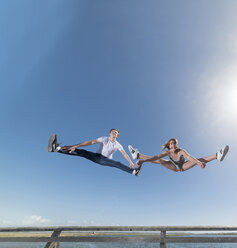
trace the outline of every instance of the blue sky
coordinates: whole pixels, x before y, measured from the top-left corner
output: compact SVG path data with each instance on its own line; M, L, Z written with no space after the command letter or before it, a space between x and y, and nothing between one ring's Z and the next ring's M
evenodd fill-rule
M236 177L237 169L235 162L237 111L237 49L236 14L237 2L233 0L221 1L208 0L194 1L183 0L155 1L64 0L39 1L23 0L2 0L0 11L0 79L1 139L0 162L1 166L0 181L0 226L34 225L237 225ZM121 131L119 141L128 153L127 147L130 143L149 156L161 153L161 145L172 136L178 138L180 146L197 158L215 153L218 147L230 144L230 151L224 162L213 161L203 170L197 167L183 173L175 173L164 168L160 165L145 164L139 178L115 169L103 167L81 158L46 152L48 138L51 133L57 133L60 143L67 145L74 144L104 136L114 127ZM118 151L113 158L127 163ZM98 149L96 145L87 148L92 151Z

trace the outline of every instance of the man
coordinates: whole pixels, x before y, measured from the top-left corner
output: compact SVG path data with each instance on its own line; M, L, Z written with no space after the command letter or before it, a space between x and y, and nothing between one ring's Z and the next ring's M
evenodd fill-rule
M56 134L52 134L49 139L48 148L48 152L57 152L69 155L81 156L94 162L106 166L115 167L131 174L138 176L141 170L142 166L136 168L127 154L124 150L121 144L116 140L119 135L119 131L116 129L111 129L109 133L109 137L101 137L90 141L86 141L78 144L77 145L67 146L60 147L57 143L57 138ZM117 161L112 160L112 155L118 150L121 152L130 165L129 167ZM88 146L99 143L101 143L97 153L92 152L82 149L76 149L79 147Z

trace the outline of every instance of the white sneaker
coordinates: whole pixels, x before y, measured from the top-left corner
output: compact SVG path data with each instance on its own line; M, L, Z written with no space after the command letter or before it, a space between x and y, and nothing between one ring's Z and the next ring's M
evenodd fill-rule
M131 154L133 160L134 160L138 159L138 155L139 153L138 149L134 148L130 145L128 147L129 151Z
M61 148L62 147L58 146L55 151L57 151L57 152L61 150Z
M222 161L223 161L224 158L228 152L229 148L229 146L227 145L225 146L220 150L217 152L217 160Z
M57 135L56 134L52 134L49 139L48 144L48 149L47 147L48 152L55 152L55 150L57 146Z

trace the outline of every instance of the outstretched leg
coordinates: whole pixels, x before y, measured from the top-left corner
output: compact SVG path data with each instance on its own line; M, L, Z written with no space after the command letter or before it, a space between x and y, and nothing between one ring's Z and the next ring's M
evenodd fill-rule
M67 150L62 149L65 147L62 147L58 152L63 154L77 156L83 157L96 163L97 163L99 156L99 154L92 152L82 149L75 149L75 151L71 152L71 153Z
M140 172L141 168L140 166L140 169L133 169L117 161L115 161L104 156L100 154L92 152L82 149L75 149L75 146L66 146L60 147L57 142L57 136L56 134L52 134L49 139L48 148L47 147L48 152L57 152L68 155L78 156L83 157L96 163L99 164L106 166L114 167L134 175L138 176Z
M125 165L120 162L116 161L112 159L110 159L102 155L100 155L100 158L98 162L96 162L102 165L107 166L108 166L120 169L121 170L122 170L131 174L133 174L134 169L133 168L129 168L129 167Z
M228 152L229 151L229 147L230 146L226 145L215 154L207 157L197 159L200 161L204 163L207 163L211 161L216 159L220 161L224 161L223 160ZM182 169L184 171L189 169L196 165L196 163L194 162L188 161L183 164Z
M207 163L216 159L217 158L216 154L202 158L199 158L198 160L204 163ZM182 170L185 171L195 166L196 164L197 166L197 164L191 161L188 161L184 163L182 167Z
M62 149L61 149L57 152L69 155L71 155L83 157L96 163L105 166L114 167L129 173L132 174L133 174L134 169L130 168L127 166L119 162L108 158L100 154L92 152L82 149L74 149L76 150L70 153L69 152Z
M151 156L149 156L139 153L138 155L138 159L142 159L142 160L151 158Z
M158 159L150 163L160 164L164 166L164 167L173 171L177 172L179 170L176 167L171 161L163 159ZM140 154L139 152L139 159L145 160L143 159L148 159L151 157L143 154Z

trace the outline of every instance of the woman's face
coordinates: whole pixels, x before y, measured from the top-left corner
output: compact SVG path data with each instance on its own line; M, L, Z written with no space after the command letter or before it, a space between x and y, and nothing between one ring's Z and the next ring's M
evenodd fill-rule
M172 139L169 143L169 149L175 149L176 147L176 142L173 140Z

